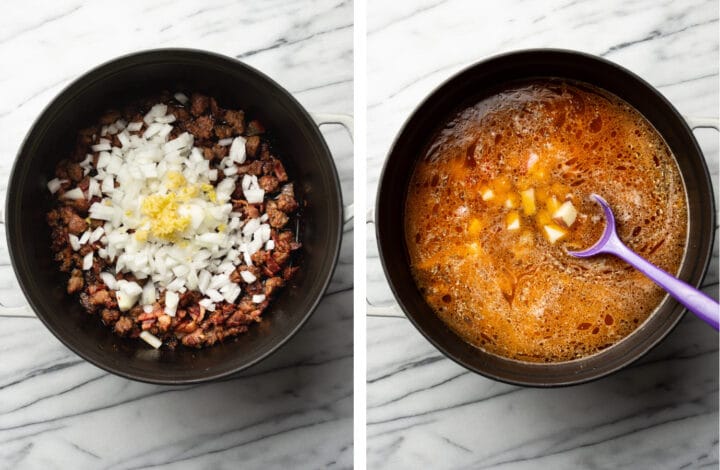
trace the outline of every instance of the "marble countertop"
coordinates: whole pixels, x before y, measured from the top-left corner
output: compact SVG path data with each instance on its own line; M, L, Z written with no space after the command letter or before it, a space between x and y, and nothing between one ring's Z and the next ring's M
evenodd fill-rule
M718 468L718 334L689 314L669 337L646 357L623 371L605 379L577 387L548 390L521 388L496 382L469 372L440 354L404 319L368 318L368 355L367 414L368 468L482 468L513 469ZM442 81L473 62L495 54L520 48L553 47L574 49L600 55L629 68L660 89L685 115L718 117L718 4L716 0L668 1L641 0L507 1L500 2L442 1L393 2L370 0L368 4L368 165L367 204L372 208L380 169L392 139L415 106ZM368 230L368 294L375 303L388 303L392 298L378 261L372 230ZM718 193L718 134L711 129L695 131L711 169L716 197ZM718 254L716 245L712 266L704 282L704 291L718 298Z
M138 383L110 375L80 359L55 339L36 318L0 316L0 469L75 468L110 469L133 468L347 468L353 464L352 269L353 233L351 225L344 234L341 259L328 292L312 319L285 347L261 364L240 375L216 383L176 388ZM335 0L281 2L163 1L88 2L80 1L46 2L31 0L4 5L0 23L0 191L4 194L8 173L22 139L39 112L67 83L93 66L125 53L156 47L189 47L205 49L237 57L266 73L295 95L309 111L352 113L353 67L352 2ZM352 202L352 143L344 131L336 126L322 127L336 161L346 202ZM22 302L4 245L0 250L0 303L14 306Z

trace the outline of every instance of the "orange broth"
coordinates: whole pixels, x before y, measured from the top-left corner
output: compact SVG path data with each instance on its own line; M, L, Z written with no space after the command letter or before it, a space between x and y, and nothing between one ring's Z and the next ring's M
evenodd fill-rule
M549 80L529 82L505 89L460 112L437 133L413 171L406 199L404 227L411 268L419 290L438 317L468 343L491 353L522 361L557 362L580 358L607 348L633 332L653 311L666 295L654 283L620 260L607 256L578 260L567 255L566 250L587 248L597 241L605 226L600 208L588 198L593 192L605 197L615 212L619 237L643 257L673 274L678 271L684 251L687 227L686 191L674 157L661 136L637 111L619 98L584 84ZM571 225L553 216L567 200L578 213ZM548 225L563 235L551 243Z

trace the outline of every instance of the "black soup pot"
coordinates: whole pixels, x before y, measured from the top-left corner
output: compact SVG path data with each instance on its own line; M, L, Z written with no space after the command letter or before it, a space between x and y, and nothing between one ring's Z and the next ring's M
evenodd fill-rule
M387 278L397 301L405 315L436 348L464 367L493 379L520 385L544 387L578 384L602 377L626 366L647 352L667 335L683 316L684 308L667 295L652 315L629 336L605 350L581 359L558 363L534 363L512 360L487 353L466 343L443 323L426 304L413 281L402 226L398 221L403 219L407 187L415 162L443 123L457 112L515 81L549 78L556 78L584 82L612 93L636 108L661 134L677 159L687 192L689 213L688 241L679 276L696 287L701 283L711 258L715 215L713 192L708 169L700 149L687 123L670 102L649 84L626 69L600 58L578 52L542 49L514 52L494 57L471 66L442 84L420 104L405 123L390 150L379 183L375 220L380 257Z
M343 211L340 184L331 154L313 118L288 92L262 73L234 59L204 51L183 49L164 49L140 52L115 59L92 70L73 82L50 103L31 128L21 147L10 177L5 215L8 246L14 270L30 307L56 337L78 355L109 372L135 380L163 384L181 384L203 382L238 372L262 360L280 347L304 324L318 304L330 281L339 254L343 220ZM102 112L108 108L121 106L129 100L150 96L163 90L173 91L178 89L197 91L215 97L224 108L244 109L247 114L260 120L268 129L275 148L285 164L300 201L304 202L299 235L303 245L301 270L270 306L262 321L237 339L200 350L178 347L175 351L150 349L142 341L118 338L95 317L84 314L77 299L66 293L67 276L58 271L50 249L50 232L44 217L52 205L46 182L53 177L55 165L72 151L78 130L97 121Z

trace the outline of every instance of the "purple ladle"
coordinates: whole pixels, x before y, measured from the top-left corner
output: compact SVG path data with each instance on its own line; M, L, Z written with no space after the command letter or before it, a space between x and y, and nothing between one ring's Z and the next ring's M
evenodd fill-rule
M567 251L571 256L582 258L589 257L603 253L612 254L622 259L637 269L665 290L689 310L717 330L720 316L720 304L697 289L652 264L628 248L619 238L616 232L615 219L611 209L606 201L597 194L592 194L592 198L603 208L606 220L605 230L598 242L586 250L580 251Z

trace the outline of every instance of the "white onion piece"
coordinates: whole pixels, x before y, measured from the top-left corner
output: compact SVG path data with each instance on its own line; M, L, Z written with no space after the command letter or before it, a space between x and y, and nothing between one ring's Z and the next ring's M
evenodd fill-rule
M213 312L211 311L215 311L215 305L212 301L211 299L203 299L198 302L200 306L201 306L207 310Z
M162 341L157 337L151 333L147 331L142 331L139 336L143 340L155 349L159 349L162 345Z
M68 182L68 180L61 180L57 178L55 178L47 182L47 184L48 190L53 194L55 193L61 188L62 184Z
M84 245L85 244L89 241L91 234L91 232L90 231L86 231L80 236L79 241L80 245Z
M82 269L87 271L91 269L93 265L93 252L91 252L84 256L83 260Z
M117 281L114 275L108 272L102 272L101 274L100 272L100 277L103 282L108 288L112 290L116 290L117 286Z
M250 272L246 270L240 271L241 278L247 283L250 284L254 283L257 279L255 275Z
M223 295L225 300L229 303L234 303L239 296L241 292L241 288L235 284L231 284L221 289L222 296Z
M68 236L70 245L74 251L78 251L79 250L81 246L79 242L79 238L75 235L73 234L69 234Z
M164 125L159 123L151 123L145 131L143 135L143 139L148 139L154 136L160 132L163 129Z
M104 193L108 194L113 192L115 188L114 185L114 180L112 176L107 176L103 181L101 185L101 189L102 193Z
M155 104L150 110L144 117L144 122L148 124L152 123L155 118L160 116L164 116L167 111L167 105L163 104Z
M179 102L184 105L188 103L189 102L189 98L183 93L179 92L174 94L174 98Z
M125 280L120 280L116 282L118 288L116 295L118 306L121 311L127 311L131 309L142 292L142 288L135 282L129 282Z
M247 189L243 192L248 203L253 204L258 204L263 202L265 193L263 189Z
M91 198L95 196L102 196L100 189L100 184L94 179L90 179L88 189L88 197Z
M206 293L206 294L209 298L215 302L220 302L224 300L223 294L222 296L219 291L215 289L208 289Z
M225 178L217 185L215 189L216 195L218 202L223 203L227 202L232 194L235 188L235 184L233 178Z
M101 239L101 238L104 234L104 230L102 227L98 227L90 234L89 239L89 243L94 243L99 240Z
M95 152L107 151L111 150L112 147L111 147L110 143L100 143L92 146L91 145L91 149Z
M157 117L153 120L158 123L167 124L174 122L176 118L173 114L168 114L168 115Z
M165 295L165 310L164 308L165 313L172 317L175 317L177 307L179 302L179 295L175 292L167 291Z
M229 156L235 163L241 164L245 162L246 158L246 140L242 137L237 136L232 142L229 152Z
M136 132L142 129L143 123L144 122L132 122L127 125L127 130L130 132Z
M143 286L142 297L142 304L153 304L156 300L156 290L153 282L148 282Z
M74 188L66 192L61 196L66 199L76 200L85 199L85 196L83 192L80 188Z
M266 297L266 296L261 294L259 295L253 295L252 298L253 303L259 304L260 303L264 302Z
M202 270L198 276L198 289L204 294L205 294L209 286L210 281L212 276L208 271Z

